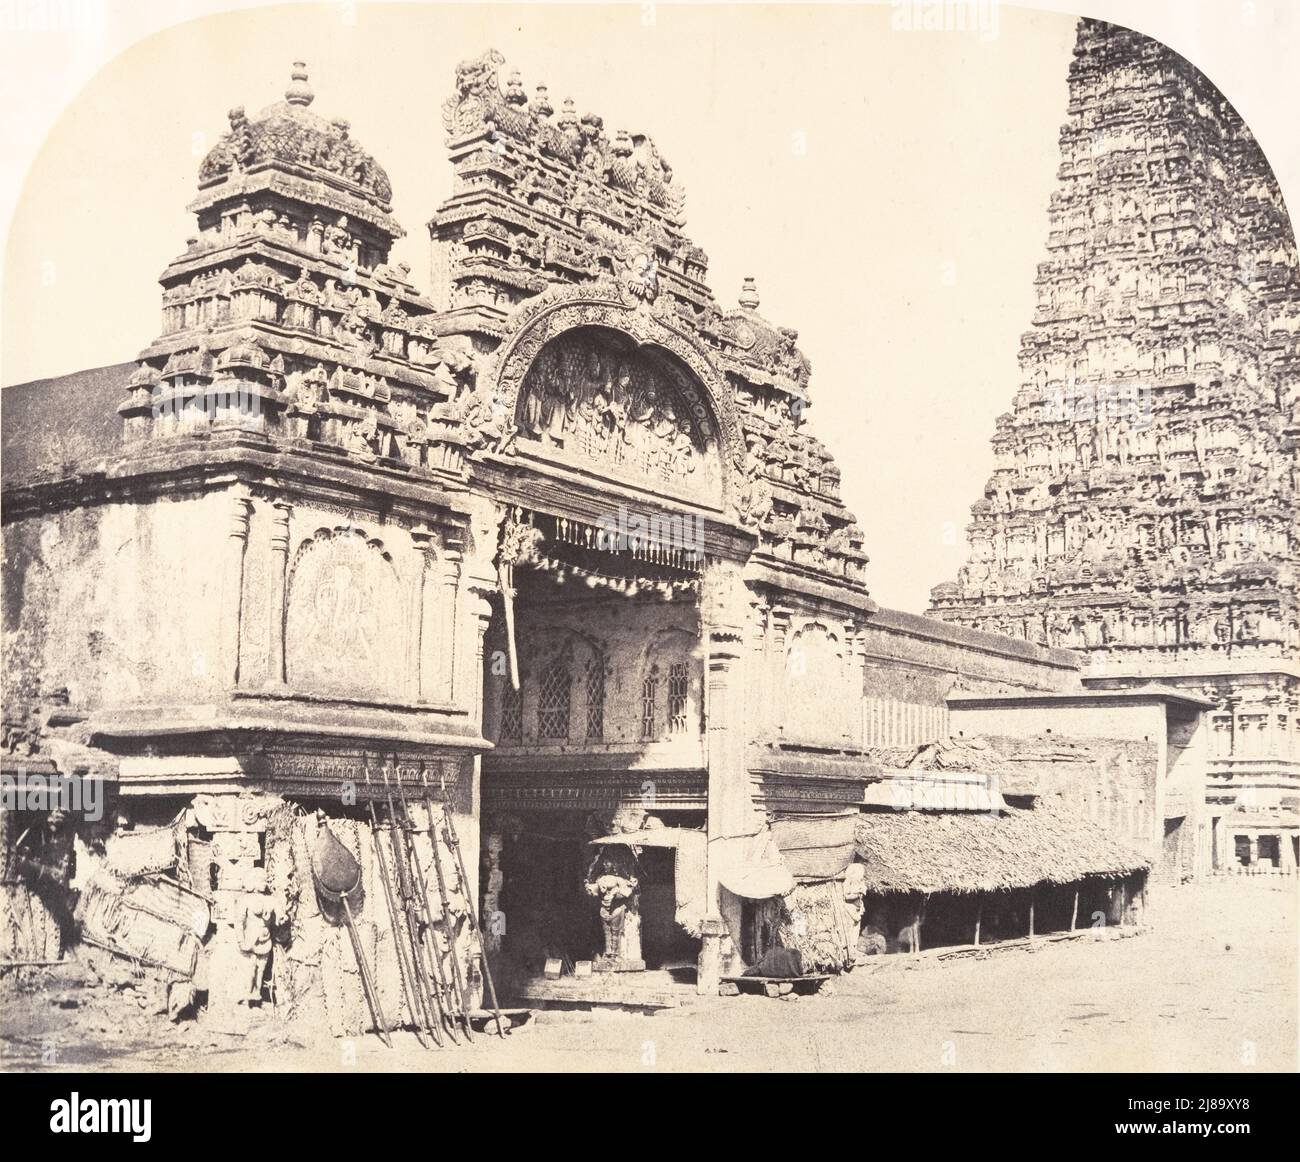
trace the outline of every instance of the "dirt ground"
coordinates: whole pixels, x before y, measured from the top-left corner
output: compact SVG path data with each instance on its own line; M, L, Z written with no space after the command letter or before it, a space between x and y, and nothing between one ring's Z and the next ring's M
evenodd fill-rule
M502 1041L481 1034L472 1046L426 1052L406 1034L388 1051L372 1036L357 1042L310 1041L270 1023L244 1039L206 1032L192 1021L173 1026L159 1014L160 994L124 975L89 986L48 973L20 991L7 979L0 994L0 1064L7 1070L196 1070L601 1071L1097 1071L1293 1071L1297 1069L1297 881L1233 878L1153 892L1149 930L1131 938L1043 942L1030 951L1008 949L978 960L884 958L833 983L832 993L790 1001L762 997L708 998L652 1016L621 1013L539 1013Z

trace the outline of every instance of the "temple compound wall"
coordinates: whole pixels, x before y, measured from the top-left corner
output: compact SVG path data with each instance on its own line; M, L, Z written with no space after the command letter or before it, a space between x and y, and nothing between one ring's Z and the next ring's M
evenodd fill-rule
M135 361L5 390L5 779L15 787L102 786L104 809L91 821L27 797L6 802L6 916L45 908L60 931L169 972L178 1013L202 998L212 1019L235 1026L271 998L264 971L275 964L276 1007L341 1031L421 1024L421 1012L469 1013L492 1001L490 966L503 994L527 1001L558 978L686 970L705 992L783 943L828 972L852 963L863 912L859 816L886 803L915 818L908 845L942 840L921 815L959 784L975 801L936 805L1005 815L1017 835L1048 835L1058 856L1019 868L1016 884L1087 882L1128 918L1149 862L1094 828L1077 846L1070 819L1048 825L1026 791L1014 813L995 786L991 745L955 753L946 744L962 693L1011 701L1033 692L1090 702L1071 653L878 608L865 589L862 534L839 496L839 470L807 425L811 369L793 330L765 320L752 279L726 310L706 284L707 256L684 235L681 188L653 143L502 76L499 55L463 62L443 114L456 183L429 223L434 280L426 297L388 254L398 235L387 176L341 120L320 118L302 65L282 100L252 117L240 106L200 168L195 233L162 275L164 330ZM1070 729L1131 741L1138 710L1114 699L1111 713ZM1153 695L1142 730L1164 741L1168 693ZM1057 704L1046 700L1030 716L1045 731ZM198 907L208 925L178 931Z
M1211 866L1216 837L1206 814L1203 791L1207 701L1150 687L1103 698L1058 693L997 698L971 694L955 695L950 703L953 735L984 738L1001 759L997 783L1003 796L1035 795L1070 806L1132 844L1168 882L1177 882Z
M995 421L993 474L972 509L969 559L956 580L934 588L930 613L954 624L1004 633L1086 655L1089 686L1112 690L1157 683L1214 702L1204 796L1216 836L1216 868L1294 870L1300 843L1300 684L1296 573L1300 542L1296 520L1300 285L1294 231L1268 160L1235 110L1204 76L1170 48L1125 28L1081 21L1069 79L1069 102L1045 251L1035 279L1038 306L1020 347L1021 382L1012 410Z

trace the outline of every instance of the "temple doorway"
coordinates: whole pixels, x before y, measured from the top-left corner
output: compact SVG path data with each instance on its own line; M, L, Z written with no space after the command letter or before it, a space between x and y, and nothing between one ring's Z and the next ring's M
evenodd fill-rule
M622 541L605 528L517 509L502 534L503 607L491 624L485 646L484 731L495 747L483 757L484 845L498 864L486 870L485 911L500 913L503 971L520 980L693 971L699 952L699 913L692 895L703 895L705 810L707 802L699 584L703 554L681 543Z
M653 825L627 833L616 830L628 811L541 810L491 814L485 821L488 903L486 913L499 938L500 975L517 990L540 978L599 978L604 972L630 978L643 974L666 974L678 980L692 979L701 946L694 924L693 896L702 897L703 866L696 868L679 853L678 839L698 836L703 851L703 811L666 811L649 819ZM679 868L701 880L694 890L679 878Z

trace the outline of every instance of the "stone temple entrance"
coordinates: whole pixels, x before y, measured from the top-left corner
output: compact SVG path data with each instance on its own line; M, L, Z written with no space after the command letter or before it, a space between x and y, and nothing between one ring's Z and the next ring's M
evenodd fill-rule
M490 815L486 821L499 889L492 900L504 982L518 989L543 978L618 976L626 984L645 974L666 974L682 982L693 981L701 942L686 926L692 923L678 903L687 895L678 888L678 858L676 848L637 844L638 834L609 834L609 812L543 808ZM678 828L691 823L702 834L703 812L666 812L654 817L671 839ZM592 843L593 831L597 838L629 841Z
M707 796L697 555L682 544L623 543L610 528L517 509L503 533L503 587L509 590L509 606L495 615L485 648L485 734L496 745L483 759L484 915L494 919L503 980L516 987L545 976L580 979L609 972L630 978L641 972L695 972L704 894L704 851Z

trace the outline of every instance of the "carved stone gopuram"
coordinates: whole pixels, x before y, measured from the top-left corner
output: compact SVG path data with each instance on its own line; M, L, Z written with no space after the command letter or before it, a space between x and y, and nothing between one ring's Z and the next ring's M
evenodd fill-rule
M1036 312L1020 348L1021 387L993 434L994 469L968 529L969 557L957 579L932 590L932 616L1088 654L1090 685L1110 686L1157 680L1213 699L1207 796L1213 812L1268 843L1292 843L1300 794L1300 634L1297 628L1297 440L1300 403L1300 279L1294 235L1273 172L1247 126L1203 74L1166 46L1129 30L1085 19L1081 24L1069 77L1069 103L1044 259L1038 266Z

